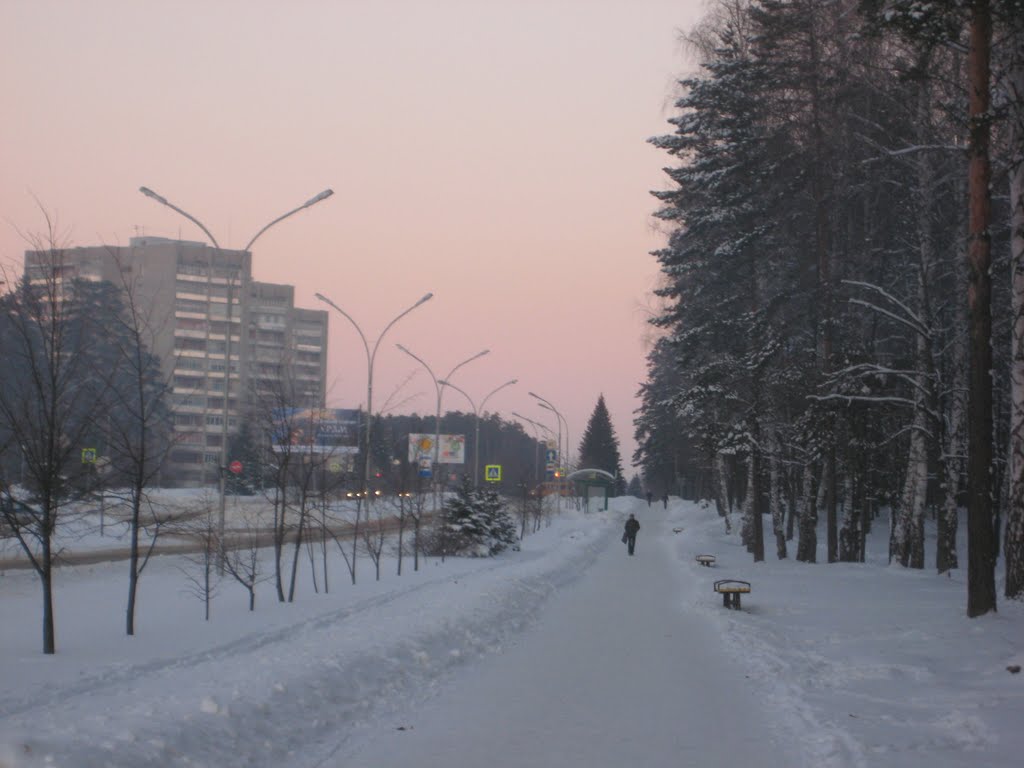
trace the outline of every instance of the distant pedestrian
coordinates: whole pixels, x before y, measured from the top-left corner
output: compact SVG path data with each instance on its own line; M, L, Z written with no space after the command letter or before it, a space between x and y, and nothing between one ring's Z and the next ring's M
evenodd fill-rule
M623 541L627 543L628 555L634 555L636 536L641 526L633 514L630 514L625 524L623 536Z
M662 498L663 505L664 509L667 509L668 500L669 498L667 493L665 493Z
M653 492L651 491L647 491L646 496L647 503L648 507L650 507L652 503L653 497Z

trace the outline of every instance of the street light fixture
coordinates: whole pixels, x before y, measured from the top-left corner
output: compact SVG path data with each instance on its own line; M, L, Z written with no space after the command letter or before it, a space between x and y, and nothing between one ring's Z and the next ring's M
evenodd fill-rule
M511 412L511 415L523 421L530 423L534 428L535 437L537 444L535 448L535 484L539 485L540 481L539 474L539 453L541 441L537 429L543 430L551 436L555 435L554 431L545 425L541 423L515 412Z
M227 443L229 416L229 398L231 378L231 348L234 276L228 277L225 341L225 363L224 402L222 418L221 443L219 462L219 509L218 528L221 544L218 557L219 571L223 572L223 546L226 510ZM205 234L218 252L223 250L209 229L196 218L146 186L140 186L139 191L146 196L178 213L198 226ZM333 190L326 189L296 208L276 218L259 230L249 241L244 250L248 252L255 241L272 226L300 211L328 198L333 194Z
M567 421L551 402L533 392L528 392L528 394L538 400L538 405L541 407L551 411L555 414L559 422L559 433L561 433L561 424L564 423L566 436L565 445L565 469L571 470L571 460L569 455L570 451L571 440ZM558 491L559 509L562 505L562 478L559 477ZM558 458L559 470L563 460L561 441L560 435L559 438L559 454Z
M426 362L401 344L396 344L397 348L417 361L427 370L435 385L436 395L435 430L434 454L432 470L435 475L434 480L434 509L436 513L438 506L437 481L436 474L439 470L439 441L441 405L444 385L443 381L450 380L453 374L460 368L472 361L489 354L490 350L486 349L466 359L454 366L443 380L439 380Z
M367 409L364 449L364 468L363 491L368 494L370 485L369 481L370 473L370 441L373 415L372 404L373 371L376 354L381 342L390 329L401 319L433 297L433 293L427 293L416 302L391 320L384 329L376 341L372 351L365 335L357 323L348 313L327 297L320 293L315 293L316 298L332 307L350 322L360 336L366 353L367 363Z
M471 397L465 391L446 380L439 380L440 385L448 386L460 393L469 401L474 410L475 420L474 461L473 477L474 487L478 487L479 445L479 415L489 398L502 389L517 383L518 379L512 379L500 385L487 394L483 399L478 408Z

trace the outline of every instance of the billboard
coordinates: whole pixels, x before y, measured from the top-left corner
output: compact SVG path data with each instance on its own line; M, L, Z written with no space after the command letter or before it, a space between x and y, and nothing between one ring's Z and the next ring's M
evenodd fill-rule
M272 449L277 452L329 454L352 454L358 452L361 411L350 409L282 408L273 411L274 430L271 437Z
M442 434L438 436L440 449L437 462L444 464L465 464L465 435ZM408 461L415 463L422 459L432 459L434 455L435 434L410 433L408 443Z

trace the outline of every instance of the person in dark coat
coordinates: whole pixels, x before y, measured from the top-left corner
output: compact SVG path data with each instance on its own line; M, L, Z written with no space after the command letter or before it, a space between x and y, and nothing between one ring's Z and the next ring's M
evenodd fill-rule
M648 490L646 494L647 506L650 507L653 499L653 492Z
M667 505L668 503L669 497L667 493L665 493L662 498L663 504L663 508L667 510Z
M633 514L630 514L625 524L623 539L627 544L629 556L634 555L636 536L640 528L640 524Z

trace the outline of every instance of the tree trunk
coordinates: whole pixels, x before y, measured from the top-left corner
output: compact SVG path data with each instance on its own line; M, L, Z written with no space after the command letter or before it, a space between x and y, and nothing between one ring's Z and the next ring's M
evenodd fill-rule
M368 498L362 498L357 500L356 509L356 519L353 529L352 546L350 574L352 584L356 585L356 571L357 549L360 527L361 509L364 502L368 501Z
M143 478L145 471L145 458L137 468L139 475L135 480L135 486L132 490L132 505L130 529L129 586L129 590L126 614L126 633L129 637L134 635L134 624L136 600L139 576L139 536L142 496L144 484ZM144 444L144 435L142 439Z
M853 476L847 475L843 483L844 491L843 520L839 535L839 561L844 562L858 562L860 553L861 529L862 515L855 500Z
M274 488L274 513L275 519L274 548L275 570L275 584L279 602L283 603L286 600L283 587L282 563L284 540L286 525L286 511L285 496L281 489L280 483Z
M1004 597L1011 599L1024 599L1024 20L1019 15L1012 24L1014 45L1010 53L1010 65L1007 79L1011 102L1012 150L1010 177L1012 291L1012 341L1013 357L1011 368L1010 482L1011 488L1004 543L1006 577Z
M753 555L754 562L764 562L764 547L763 522L760 505L760 488L758 466L758 454L755 446L751 445L750 455L748 459L748 478L747 487L748 511L751 530L751 545L750 550Z
M717 450L714 457L714 472L716 476L716 505L718 510L718 514L724 519L726 534L731 532L730 510L726 464L724 455Z
M49 533L42 538L41 568L40 572L43 594L43 652L50 655L55 654L55 622L53 606L53 582L52 559Z
M138 562L139 558L138 547L138 512L137 505L133 504L134 509L132 515L129 567L129 589L126 613L126 633L129 637L134 635L134 621L138 576Z
M890 554L890 559L895 559L904 567L923 568L923 519L925 508L927 484L927 449L924 433L927 417L920 403L917 403L911 433L904 484L894 524L893 541L893 550Z
M776 430L772 429L771 434L771 446L769 488L770 503L773 532L776 540L777 558L781 560L786 559L788 555L787 550L785 526L785 508L781 480L781 449Z
M817 501L814 486L814 474L812 462L808 461L804 466L801 502L802 506L799 517L799 538L796 559L801 562L815 563L817 551ZM821 481L822 486L825 482L824 476Z
M991 221L990 108L990 65L992 26L990 0L972 0L968 62L970 128L969 141L968 195L969 199L968 300L970 319L971 357L969 384L968 487L968 546L967 613L969 617L976 617L996 610L995 561L991 479L993 428L992 410L991 291L991 243L989 230Z
M292 562L288 598L289 603L293 602L296 587L297 573L297 566L301 551L306 515L305 502L303 499L299 512L299 522L297 530L295 545Z
M829 447L827 465L827 475L830 479L829 486L829 493L826 500L827 518L827 562L833 563L838 561L838 522L836 485L837 481L837 460L835 446L834 444Z

